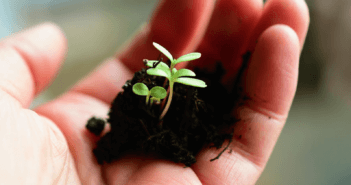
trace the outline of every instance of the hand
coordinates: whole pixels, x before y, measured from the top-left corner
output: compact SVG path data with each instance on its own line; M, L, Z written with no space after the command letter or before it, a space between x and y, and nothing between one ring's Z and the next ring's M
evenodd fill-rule
M262 0L221 0L216 1L194 0L166 0L159 4L149 24L144 26L132 41L119 52L115 58L110 59L61 97L37 108L33 111L28 108L33 98L45 88L54 77L64 57L67 45L63 35L56 26L48 23L1 41L0 48L0 110L1 124L0 135L1 159L0 182L7 184L182 184L254 184L262 173L287 117L296 89L299 57L309 24L308 8L303 0L271 0L263 6ZM110 164L98 165L93 155L92 150L98 138L86 131L85 126L87 120L94 115L105 117L108 111L110 103L121 89L126 80L131 78L134 72L142 67L142 59L158 56L158 51L151 46L153 41L159 43L169 50L176 57L194 51L202 52L202 59L193 64L206 68L211 68L216 60L222 61L229 74L222 82L229 86L240 76L240 85L243 90L241 95L251 97L242 104L233 107L234 113L242 119L235 126L235 134L231 145L232 153L225 152L217 161L208 162L217 155L219 151L214 149L204 149L197 157L198 162L190 168L164 160L148 159L141 156L126 156ZM238 72L242 64L241 56L247 51L252 51L252 56L243 74Z

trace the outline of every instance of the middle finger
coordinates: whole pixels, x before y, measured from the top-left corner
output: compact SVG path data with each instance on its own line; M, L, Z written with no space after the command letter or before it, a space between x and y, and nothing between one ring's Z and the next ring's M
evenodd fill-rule
M217 61L221 61L224 69L229 73L235 77L241 65L242 61L240 56L244 54L246 49L247 41L250 35L258 21L261 15L263 7L263 0L248 0L244 1L240 0L218 0L208 27L202 40L197 50L202 54L201 58L191 63L191 65L197 66L203 69L209 70L214 69Z

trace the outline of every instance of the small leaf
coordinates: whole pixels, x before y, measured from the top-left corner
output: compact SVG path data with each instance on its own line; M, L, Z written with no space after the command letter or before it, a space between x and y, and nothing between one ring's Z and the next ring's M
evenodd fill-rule
M169 71L169 66L165 63L164 62L160 62L156 67L157 68L164 69L168 69Z
M172 55L171 55L169 51L162 46L157 43L153 42L154 47L155 47L162 53L171 60L172 63L173 61L174 60Z
M201 53L195 52L194 53L190 53L182 56L177 59L174 61L174 65L179 63L182 62L189 61L197 59L201 57Z
M166 97L167 96L167 92L164 88L159 86L157 86L153 87L150 91L151 92L151 96L155 97L159 99L162 99Z
M133 85L133 92L138 95L143 96L147 96L149 91L148 87L144 84L142 83L137 83Z
M170 68L169 67L166 63L162 62L160 62L156 67L156 69L160 69L165 72L168 76L171 76Z
M187 85L193 86L196 87L200 87L202 88L207 87L206 83L203 81L198 79L188 78L179 78L174 81L180 83Z
M196 76L194 72L188 69L181 69L177 71L172 77L174 79L184 76Z
M176 70L178 69L174 68L172 70L172 76L178 71Z
M155 60L147 60L146 66L151 67L153 67L154 63L157 63L159 61Z
M149 75L162 76L167 78L170 79L170 75L169 75L164 71L160 69L155 68L151 68L147 70L147 74Z

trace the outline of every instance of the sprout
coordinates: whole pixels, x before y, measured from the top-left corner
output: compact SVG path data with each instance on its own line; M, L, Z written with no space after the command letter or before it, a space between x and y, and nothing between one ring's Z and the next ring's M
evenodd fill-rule
M187 76L195 76L194 72L188 69L182 69L178 70L174 68L177 63L183 62L197 59L201 57L201 53L193 53L187 54L182 56L177 59L174 59L170 52L160 45L154 42L153 45L161 52L167 57L169 58L171 62L171 66L169 67L166 63L155 60L151 60L147 61L146 65L150 67L154 67L147 70L147 74L151 75L160 76L166 77L169 81L170 94L169 95L166 106L160 116L161 121L168 110L169 109L173 94L173 86L175 82L180 83L191 86L203 88L207 86L205 82L201 80L190 78L184 77ZM158 63L156 67L155 68L154 64ZM182 77L184 78L179 78Z
M152 105L154 101L159 102L159 101L167 96L167 92L163 87L157 86L154 87L149 91L148 87L145 84L141 83L137 83L133 85L133 92L138 95L142 96L146 96L146 104L150 103L149 102L150 96L152 96L151 99L150 104Z
M171 69L173 69L175 65L182 62L189 61L197 59L201 57L201 54L197 52L187 54L182 56L177 59L174 59L172 55L171 55L169 51L162 46L154 42L153 43L154 47L155 47L168 58L170 59L171 63Z

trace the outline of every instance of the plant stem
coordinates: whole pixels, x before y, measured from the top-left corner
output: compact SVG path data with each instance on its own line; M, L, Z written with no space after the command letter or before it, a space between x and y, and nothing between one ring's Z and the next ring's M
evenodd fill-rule
M173 94L173 86L174 82L170 81L169 84L170 89L170 93L168 98L167 103L160 117L160 119L161 121L167 112L170 106Z
M162 87L165 87L167 82L167 78L166 77Z
M151 94L149 90L148 96L147 94L146 99L146 105L147 105L149 101L150 95Z
M166 98L164 98L161 103L160 110L162 110L165 104ZM162 87L165 87L167 83L167 79L168 80L166 77ZM171 87L168 86L167 92L167 96L169 93L169 88Z
M161 111L164 107L168 96L167 97L163 99L161 103L160 109ZM167 95L170 95L169 94L170 88L168 85L167 91Z

